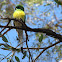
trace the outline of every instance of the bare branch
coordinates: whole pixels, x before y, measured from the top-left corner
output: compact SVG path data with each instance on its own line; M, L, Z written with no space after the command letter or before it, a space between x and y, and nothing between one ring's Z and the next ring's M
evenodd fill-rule
M27 31L25 31L26 35L26 45L29 53L29 57L31 57L32 61L33 62L32 56L28 47L28 42L27 44L28 36ZM30 62L30 58L29 61Z
M34 62L35 62L35 60L39 58L39 57L44 51L53 46L61 42L59 41L47 47L42 51L41 52L35 59Z
M46 49L44 48L22 48L25 49Z
M0 18L1 19L8 20L6 19L11 20L12 20L20 22L23 26L22 27L16 26L18 27L12 26L1 26L0 24L0 27L12 29L15 28L15 29L19 29L28 31L37 32L45 33L47 35L55 38L60 40L61 42L62 38L62 35L58 34L57 34L51 30L50 29L42 28L31 28L26 25L23 21L22 19L18 20L13 18Z
M11 20L10 19L6 26L8 26ZM5 28L3 28L0 33L3 31L4 31Z
M13 26L2 26L0 24L0 27L4 28L5 27L5 28L16 29L27 30L25 31L37 32L45 33L47 35L55 38L60 40L61 42L62 38L62 35L56 33L49 29L41 28L31 28L26 26L26 27Z
M35 58L34 62L35 62L36 58L37 60L41 54L46 50L51 47L52 47L57 44L61 42L62 42L62 35L58 34L53 31L49 29L43 28L31 28L26 25L23 21L22 19L18 20L13 18L0 18L5 20L6 20L6 19L11 21L12 20L17 21L23 25L21 26L7 26L9 25L4 26L0 25L1 28L5 28L14 29L18 29L25 30L26 36L26 44L27 48L22 48L24 49L28 49L29 55L30 58L31 56L32 62L33 62L32 56L29 49L43 49L43 51L41 51L41 53ZM35 32L39 32L44 33L49 36L50 36L59 40L59 41L47 47L43 48L28 48L28 42L27 44L28 36L27 31ZM7 30L4 34L8 32ZM16 49L16 48L15 47L15 49ZM30 59L29 58L29 60L30 60Z

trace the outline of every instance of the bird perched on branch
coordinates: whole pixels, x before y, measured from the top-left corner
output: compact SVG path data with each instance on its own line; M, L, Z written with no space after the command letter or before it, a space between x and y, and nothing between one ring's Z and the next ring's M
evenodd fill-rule
M24 22L25 20L25 16L24 7L21 5L17 5L13 14L13 17L20 20L21 18ZM23 39L23 30L19 29L16 29L16 31L18 32L18 36L21 43ZM23 25L19 22L18 21L14 21L14 25L16 26L20 26L19 27Z

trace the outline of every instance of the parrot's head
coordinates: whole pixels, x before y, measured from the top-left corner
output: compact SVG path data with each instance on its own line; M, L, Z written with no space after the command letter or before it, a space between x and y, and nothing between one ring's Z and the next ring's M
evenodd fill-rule
M15 9L22 9L20 10L24 11L24 7L21 5L17 5Z
M20 17L23 21L25 16L24 7L21 5L17 5L15 8L15 10L13 14L13 17L17 19L20 19Z

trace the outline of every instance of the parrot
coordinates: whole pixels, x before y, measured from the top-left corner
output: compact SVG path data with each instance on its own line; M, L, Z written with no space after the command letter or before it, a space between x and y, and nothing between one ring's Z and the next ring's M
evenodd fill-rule
M16 4L15 10L13 14L13 16L14 18L20 20L21 18L24 22L25 20L25 16L24 7L22 5L18 4L17 6ZM23 30L19 29L16 29L17 33L18 33L18 37L20 42L21 43L23 39ZM20 22L16 21L14 21L14 26L22 26L22 24Z

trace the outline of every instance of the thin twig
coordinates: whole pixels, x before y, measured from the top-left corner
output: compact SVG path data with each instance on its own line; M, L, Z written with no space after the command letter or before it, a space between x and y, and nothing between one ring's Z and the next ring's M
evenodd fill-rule
M6 26L8 26L11 20L10 19ZM0 34L2 31L4 31L5 27L1 30Z
M22 42L16 46L16 48L21 44L22 44L27 41L23 41L25 42Z
M7 31L0 35L0 37L1 37L9 31L11 30L9 28Z
M0 62L12 53L11 51L8 55L3 58L2 58Z
M61 42L59 41L47 47L35 58L34 62L35 62L35 60L39 58L39 57L44 51L53 46Z
M33 61L30 51L28 47L27 40L28 40L28 36L27 31L25 31L26 35L26 44L28 49L29 55L30 58L31 56L32 62L33 62Z
M45 49L47 47L43 48L22 48L25 49Z

